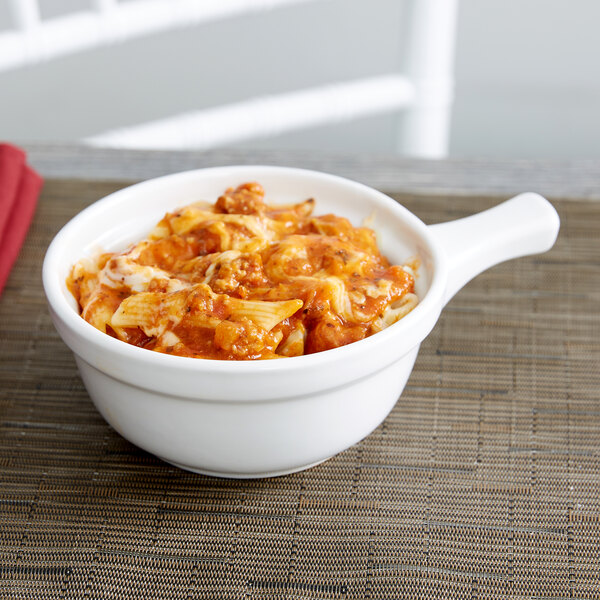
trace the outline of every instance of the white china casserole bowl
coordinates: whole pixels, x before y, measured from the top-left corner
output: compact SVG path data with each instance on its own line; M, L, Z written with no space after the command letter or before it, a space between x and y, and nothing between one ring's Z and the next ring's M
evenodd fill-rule
M422 341L433 328L445 303L472 277L498 262L551 249L558 233L559 219L553 207L542 197L528 192L480 214L449 223L428 226L391 198L362 184L319 172L264 166L235 166L185 172L140 183L111 194L78 214L59 232L48 249L43 266L43 282L53 320L62 338L74 353L81 376L96 407L111 426L136 445L177 466L206 474L237 478L273 476L301 470L322 461L360 441L383 421L404 389ZM317 354L273 360L235 362L187 358L157 353L126 344L99 331L82 319L65 283L73 263L100 250L117 251L144 237L166 212L201 199L214 202L227 187L254 180L264 185L268 203L292 203L315 197L315 214L333 213L345 216L356 226L369 216L381 250L393 262L400 263L417 254L421 260L417 288L420 304L398 323L364 340Z

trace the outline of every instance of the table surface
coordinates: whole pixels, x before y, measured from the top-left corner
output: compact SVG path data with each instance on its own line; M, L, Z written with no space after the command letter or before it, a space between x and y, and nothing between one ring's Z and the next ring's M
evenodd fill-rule
M68 146L34 145L27 148L32 163L47 179L29 236L0 301L0 598L537 598L600 598L600 259L598 240L600 213L600 161L570 163L406 160L395 157L356 157L236 152L191 153L117 152ZM423 344L408 386L385 422L358 445L305 472L273 479L244 481L214 479L181 471L134 447L111 429L96 412L78 375L72 355L54 331L45 303L39 275L45 249L58 228L88 204L132 181L191 168L236 163L286 164L323 170L358 179L391 194L428 223L454 219L490 207L516 192L529 189L549 196L561 216L562 230L551 252L498 265L469 283L446 307L437 326Z

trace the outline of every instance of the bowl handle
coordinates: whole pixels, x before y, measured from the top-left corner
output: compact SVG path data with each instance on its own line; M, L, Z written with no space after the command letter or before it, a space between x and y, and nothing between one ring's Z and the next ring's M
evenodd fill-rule
M449 274L444 303L448 302L464 285L481 272L501 262L518 257L545 252L552 247L557 237L560 225L560 219L554 207L543 197L535 193L523 193L490 209L462 219L430 226L430 230L447 255Z

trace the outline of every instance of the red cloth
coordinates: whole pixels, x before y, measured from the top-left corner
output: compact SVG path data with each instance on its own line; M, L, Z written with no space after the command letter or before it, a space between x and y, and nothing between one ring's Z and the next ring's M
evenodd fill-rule
M9 144L0 144L0 295L3 290L11 269L17 257L34 214L43 179L32 169L26 165L24 152L20 149Z

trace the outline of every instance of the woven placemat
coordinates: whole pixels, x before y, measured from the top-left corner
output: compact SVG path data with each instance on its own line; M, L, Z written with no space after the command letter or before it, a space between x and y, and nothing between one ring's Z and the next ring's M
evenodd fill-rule
M361 443L313 469L286 477L252 481L218 480L181 471L132 446L107 426L93 407L77 373L73 357L52 328L39 278L44 251L58 228L89 203L120 186L112 183L55 180L46 183L34 225L0 302L0 598L235 598L501 598L599 598L600 594L600 269L598 250L599 202L555 201L562 218L562 230L555 248L548 254L504 263L479 276L455 297L423 346L406 390L385 422ZM446 221L489 207L502 199L402 197L402 202L427 222Z

